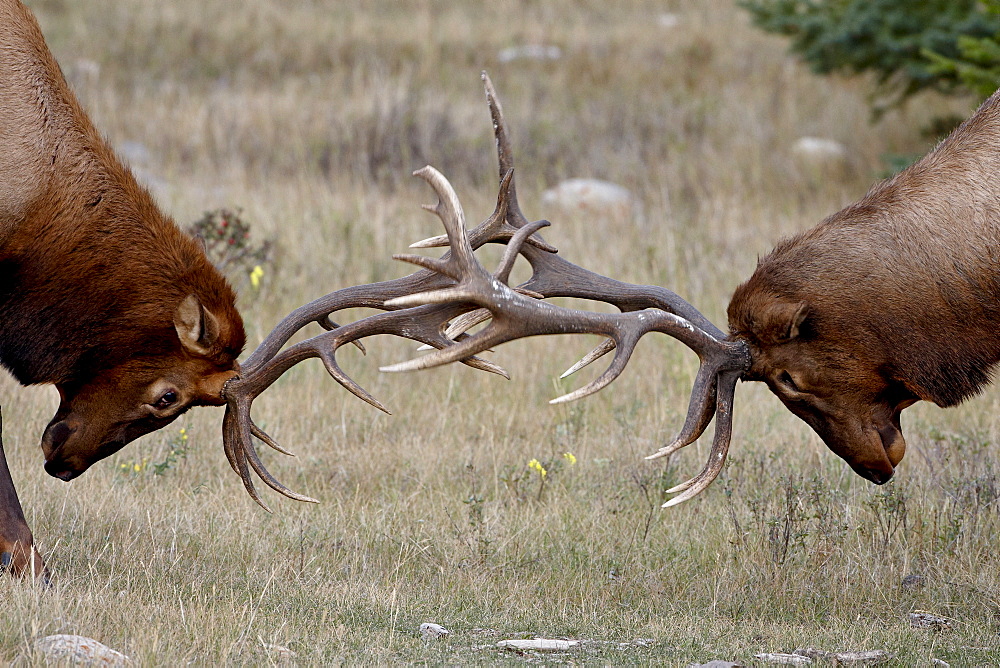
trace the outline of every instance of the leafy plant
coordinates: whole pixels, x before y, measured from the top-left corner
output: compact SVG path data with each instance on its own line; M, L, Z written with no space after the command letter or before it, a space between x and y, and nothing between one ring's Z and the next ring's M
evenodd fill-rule
M813 0L740 0L739 4L750 12L756 25L766 31L792 38L791 51L799 55L818 73L873 73L877 83L875 109L876 113L898 104L919 91L927 89L950 93L969 85L957 69L944 67L940 63L963 58L962 50L1000 33L1000 15L985 11L978 0L831 0L824 2ZM937 58L931 59L929 53L937 54Z
M240 279L248 283L253 290L258 290L265 273L264 266L271 262L273 258L272 242L266 240L258 244L252 243L250 225L243 217L241 209L221 208L205 212L203 216L188 227L189 233L202 241L207 256L217 269L232 280Z
M149 474L156 476L161 476L165 474L187 456L189 448L189 435L186 427L182 427L166 444L167 450L162 461L150 461L149 457L139 460L130 460L119 464L119 474L129 476L137 476Z
M941 76L955 76L967 88L981 98L988 97L1000 87L1000 31L987 36L980 37L969 35L958 36L957 44L958 56L951 57L926 49L923 54L930 60L930 71ZM983 0L983 6L990 15L1000 18L1000 0Z

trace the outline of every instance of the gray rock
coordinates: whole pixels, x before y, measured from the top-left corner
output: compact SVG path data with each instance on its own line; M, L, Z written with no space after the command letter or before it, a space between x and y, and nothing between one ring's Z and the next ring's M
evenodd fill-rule
M628 190L616 184L596 179L573 178L562 182L542 193L543 203L560 207L567 210L583 210L593 212L629 214L633 208L634 198Z
M678 15L673 13L660 13L657 18L657 22L661 27L668 28L674 28L680 24L680 19Z
M812 663L812 659L808 657L796 654L776 653L760 653L755 655L755 658L765 663L780 665L807 665Z
M422 623L419 627L420 634L426 639L434 639L446 636L450 634L450 631L438 624L434 623Z
M76 635L58 634L41 638L35 641L35 648L45 656L47 662L54 662L98 666L126 666L131 664L131 660L125 655L108 647L93 639Z
M502 63L506 63L518 60L558 60L563 55L560 47L548 45L522 45L507 48L500 51L498 55L498 60Z
M871 665L889 661L893 657L890 653L882 650L837 652L833 652L811 648L795 649L793 654L810 658L834 663L838 665Z
M938 631L950 629L952 625L951 620L926 611L917 610L906 614L907 618L913 628L928 629Z
M556 652L566 651L579 645L579 641L569 640L535 638L528 640L503 640L497 643L497 648L516 651Z
M846 147L841 143L835 140L827 138L805 136L798 139L792 147L792 153L801 163L812 166L845 167L848 154Z

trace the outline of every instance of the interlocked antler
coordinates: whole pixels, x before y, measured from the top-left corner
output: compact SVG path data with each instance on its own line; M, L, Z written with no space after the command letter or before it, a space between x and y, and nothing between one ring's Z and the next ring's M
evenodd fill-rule
M533 277L516 291L505 284L510 267L503 263L497 273L491 275L476 260L462 224L461 208L448 181L429 166L418 172L437 192L440 203L433 209L442 220L455 261L447 266L419 256L397 257L441 272L457 282L453 285L388 300L387 306L406 307L433 304L475 304L488 311L491 322L483 330L429 355L388 367L384 371L416 370L453 362L511 340L544 334L591 333L606 336L611 344L600 346L566 373L571 373L615 349L615 357L605 372L593 382L552 402L570 401L594 393L612 382L623 370L642 335L654 331L669 334L692 348L701 359L684 426L677 438L649 458L669 455L699 438L714 417L718 418L709 461L697 476L667 491L681 493L663 505L675 505L700 493L716 478L725 462L731 436L733 398L737 381L750 365L749 348L741 341L727 341L724 334L687 302L663 287L630 285L594 273L567 262L546 249L518 244L548 222L528 223L518 206L513 180L513 158L501 108L489 79L483 74L495 128L502 180L507 193L507 223L523 232L510 240L505 257L511 264L519 252L532 264ZM618 307L623 313L606 314L563 308L530 297L570 296L608 302ZM440 245L445 238L435 237L419 244L423 246ZM473 320L464 318L462 327Z
M453 262L450 251L438 261L441 265L424 263L435 270L422 270L400 279L347 288L337 291L295 310L275 328L241 366L240 374L227 383L222 393L227 405L223 426L224 449L231 466L240 475L250 496L264 508L268 509L256 491L251 474L251 469L268 485L280 493L295 500L315 502L312 498L293 492L277 480L262 463L254 447L254 437L282 453L290 455L252 421L251 403L286 371L303 360L318 357L335 380L359 398L388 413L386 408L342 371L335 358L336 351L345 344L376 334L390 334L414 340L438 348L454 344L454 335L444 335L449 323L476 307L471 304L447 304L404 308L388 303L391 299L415 292L444 288L454 283L447 275L436 270ZM504 242L516 236L518 231L507 223L508 187L513 184L509 178L501 183L496 209L468 238L473 248L489 242ZM358 306L387 310L340 327L329 318L335 312ZM282 350L283 345L300 329L314 321L328 331ZM475 357L460 360L469 366L508 377L506 372L497 365ZM554 250L540 239L530 239L524 247L519 240L518 247Z

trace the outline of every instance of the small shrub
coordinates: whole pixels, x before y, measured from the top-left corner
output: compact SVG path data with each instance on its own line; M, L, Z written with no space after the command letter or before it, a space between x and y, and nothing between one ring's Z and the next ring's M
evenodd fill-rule
M875 107L876 114L925 89L949 93L965 89L966 83L956 69L941 67L940 62L962 58L961 39L968 47L973 41L990 38L1000 32L1000 15L986 12L977 0L831 0L827 2L815 2L811 0L741 0L739 4L750 12L756 25L766 31L792 38L791 51L799 55L818 73L875 74L877 84ZM938 54L938 60L933 62L928 53Z
M262 279L265 275L265 267L273 260L272 243L266 240L258 244L251 242L251 232L249 223L243 218L241 209L220 209L206 211L202 217L190 225L188 229L189 233L203 242L206 254L216 268L239 287L248 285L254 292L260 289Z
M167 441L166 446L167 450L162 461L152 461L147 457L140 460L130 460L119 464L119 474L130 477L145 475L162 476L177 465L182 459L186 458L189 448L189 437L187 427L182 427L176 434Z
M951 57L926 49L923 55L930 60L930 72L940 76L956 77L965 87L981 98L986 98L1000 87L1000 31L990 35L980 37L969 35L958 36L957 44L958 56ZM983 0L983 6L990 15L1000 18L1000 0Z

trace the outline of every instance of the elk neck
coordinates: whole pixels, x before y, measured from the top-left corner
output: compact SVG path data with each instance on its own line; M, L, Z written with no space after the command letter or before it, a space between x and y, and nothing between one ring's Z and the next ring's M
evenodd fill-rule
M82 373L110 367L138 350L151 355L169 354L179 347L171 317L178 304L191 293L226 324L226 352L240 351L244 336L232 289L210 263L199 246L158 209L148 191L138 183L90 122L46 47L34 19L19 3L0 0L0 104L5 116L0 126L0 360L22 383L65 382Z

